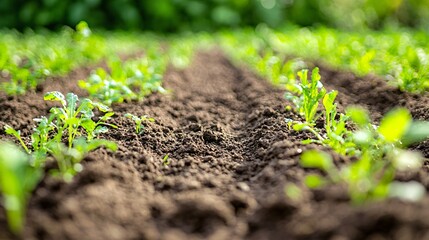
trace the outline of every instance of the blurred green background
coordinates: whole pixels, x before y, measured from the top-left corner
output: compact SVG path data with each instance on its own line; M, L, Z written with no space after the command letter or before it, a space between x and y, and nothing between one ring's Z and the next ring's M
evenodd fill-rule
M254 26L260 23L265 23L271 27L278 27L287 24L294 24L302 26L321 25L347 29L373 28L377 29L389 25L401 25L415 27L427 27L429 23L429 0L198 0L66 0L0 0L0 28L15 28L21 30L28 28L41 28L58 29L64 25L74 26L81 20L87 21L91 27L108 29L141 30L150 30L162 32L173 32L191 30L195 31L204 30L210 31L224 28L248 26Z

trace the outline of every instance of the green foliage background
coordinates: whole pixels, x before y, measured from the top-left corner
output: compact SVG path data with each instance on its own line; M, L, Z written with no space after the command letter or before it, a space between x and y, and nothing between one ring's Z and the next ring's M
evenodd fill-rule
M276 27L289 23L305 26L321 24L341 28L352 29L369 27L376 28L392 23L410 26L418 26L429 24L429 0L104 0L0 0L0 27L15 28L19 29L44 27L52 29L57 29L64 25L75 26L79 21L84 20L88 22L90 26L109 29L137 29L170 32L186 30L214 30L227 27L253 26L263 22L272 27Z

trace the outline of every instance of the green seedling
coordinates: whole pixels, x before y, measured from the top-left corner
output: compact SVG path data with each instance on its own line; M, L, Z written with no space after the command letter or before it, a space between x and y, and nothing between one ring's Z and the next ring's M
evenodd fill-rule
M106 105L110 105L113 103L120 103L126 100L134 99L138 96L129 88L131 87L126 84L126 78L125 74L120 76L116 76L116 79L113 79L103 68L99 68L94 72L93 72L87 80L79 80L79 86L83 89L87 90L90 96L97 99L101 101Z
M130 113L126 113L124 116L134 121L135 123L135 130L137 134L139 134L143 133L144 129L144 125L142 123L147 121L151 122L155 122L155 119L153 118L147 117L149 116L144 115L140 117L134 115Z
M161 58L158 55L154 56L148 49L148 53L143 56L142 58L129 60L123 63L119 58L114 58L112 57L108 63L110 71L110 75L104 68L99 68L94 72L90 76L87 80L79 80L79 86L87 91L91 97L99 100L105 104L110 105L114 103L120 103L124 101L139 100L143 99L147 94L158 91L162 93L166 91L161 87L162 79L162 74L165 70L167 64L165 59Z
M30 164L28 155L12 144L5 142L0 142L0 192L3 198L4 206L9 227L13 233L17 234L21 233L24 225L26 208L27 203L31 193L41 179L42 173L41 169L34 168Z
M82 65L98 61L103 57L109 55L110 49L106 47L106 39L96 35L92 34L88 26L85 22L80 22L76 28L76 32L69 29L65 29L55 34L44 34L7 32L0 34L0 50L3 54L0 58L0 69L2 69L2 76L9 80L0 82L0 89L11 95L23 94L28 90L33 90L49 76L61 76Z
M108 107L100 103L94 102L88 99L83 99L79 105L79 101L78 96L72 93L68 93L65 97L62 93L54 91L56 92L49 92L45 94L44 99L50 101L56 101L61 102L62 108L55 107L50 110L51 114L55 117L55 124L57 128L57 134L56 136L58 143L62 137L63 132L67 131L68 137L69 148L71 148L74 139L81 134L79 130L82 128L87 132L88 140L91 140L100 133L108 131L107 130L106 126L117 128L115 125L106 123L106 121L114 114ZM96 123L92 119L94 116L93 109L96 108L104 114Z
M351 132L347 130L346 123L349 117L348 116L337 112L337 105L335 101L338 92L336 91L327 92L324 87L319 84L320 78L317 67L313 71L311 84L306 77L308 73L306 70L302 70L299 74L301 81L301 83L297 85L297 88L301 89L300 94L302 95L286 94L286 98L293 102L299 113L303 114L306 120L305 122L295 121L287 118L288 125L296 131L309 131L314 135L316 139L307 139L302 142L306 144L311 143L317 143L329 146L339 153L344 155L349 154L353 154L355 150L354 144L348 140L351 134ZM325 118L324 130L321 130L315 127L315 121L318 117L316 114L317 110L322 103L324 109L323 114ZM311 122L307 122L308 118Z
M169 156L169 154L167 154L163 157L162 162L164 166L168 166L171 162Z
M32 153L31 152L26 145L23 140L21 136L21 132L18 130L13 129L10 125L6 124L4 127L6 133L15 137L16 138L17 138L21 145L28 154Z
M324 96L322 101L324 109L325 122L324 127L326 132L326 136L322 143L331 147L335 151L343 155L354 155L356 149L355 145L350 139L352 132L347 129L346 126L350 116L337 112L337 105L335 102L336 97L338 93L337 91L331 91Z
M74 140L72 148L67 148L64 144L56 142L51 143L49 147L51 155L55 158L58 164L58 170L53 170L51 173L55 176L59 176L67 182L71 181L73 177L83 169L81 162L88 153L98 148L103 146L112 151L117 151L117 144L111 141L96 139L87 141L85 138L79 138Z
M295 105L295 107L300 114L304 116L305 120L310 126L314 125L318 117L316 114L318 109L319 103L322 100L326 93L326 89L325 89L320 81L319 69L317 67L312 70L311 80L308 79L308 69L301 70L298 74L300 80L300 84L298 86L299 92L298 96L290 94L286 94L286 98L292 101Z
M31 154L31 161L33 166L37 168L43 167L45 161L49 151L48 147L52 142L59 141L59 138L55 138L57 126L53 122L55 115L50 115L49 118L42 116L43 117L33 119L38 125L33 129L33 133L31 135L31 143L33 152Z
M7 133L16 137L30 156L30 164L37 169L43 167L48 155L54 156L58 163L60 173L65 179L69 179L77 171L73 171L74 163L78 163L88 151L90 151L99 146L103 145L113 150L113 143L108 141L95 139L97 135L108 130L108 127L117 128L117 126L106 122L114 115L107 106L87 99L80 101L75 94L69 93L65 96L59 92L50 92L45 94L44 99L50 101L57 101L61 103L62 107L55 107L51 108L49 116L33 119L37 124L31 135L31 143L32 149L29 149L21 138L20 133L8 125L5 128ZM93 121L94 115L93 109L97 109L103 114L98 121ZM67 150L65 150L62 142L65 134L67 137ZM82 140L74 141L79 137L84 137L87 146L84 146Z
M399 193L397 189L400 184L393 181L396 171L417 171L421 166L424 159L419 153L404 149L410 144L418 142L428 138L429 131L424 129L429 127L429 122L413 121L408 110L401 108L394 109L385 115L382 119L379 127L372 126L368 113L361 108L354 107L347 110L349 116L359 129L353 132L352 140L358 150L357 154L358 160L339 169L334 165L331 156L326 153L315 150L306 151L301 156L300 164L304 167L315 168L319 169L326 173L328 177L323 177L316 175L308 175L304 181L308 187L319 187L329 182L345 184L348 188L350 197L354 203L362 203L369 200L382 199L388 196L393 196L398 197ZM413 189L416 196L408 196L409 199L417 199L417 195L421 197L421 187L415 187L416 183L413 183ZM401 198L408 198L402 195ZM423 133L418 131L423 129Z

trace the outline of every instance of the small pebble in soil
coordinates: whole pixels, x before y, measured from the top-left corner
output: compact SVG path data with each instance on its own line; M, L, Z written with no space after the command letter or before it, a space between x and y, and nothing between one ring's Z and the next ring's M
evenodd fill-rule
M243 182L238 182L237 184L237 188L241 190L246 192L249 191L250 191L250 187L248 186L249 185Z

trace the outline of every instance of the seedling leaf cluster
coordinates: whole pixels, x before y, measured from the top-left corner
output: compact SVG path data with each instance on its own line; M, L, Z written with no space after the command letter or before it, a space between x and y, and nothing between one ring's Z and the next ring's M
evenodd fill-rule
M59 102L62 107L51 107L49 116L34 119L36 124L31 135L31 143L29 147L22 137L20 131L14 129L9 125L5 125L5 132L13 136L18 140L25 152L8 143L0 143L0 190L5 200L5 206L10 227L13 232L18 233L22 230L27 200L31 192L43 176L44 168L50 156L55 160L58 168L51 170L51 174L59 177L69 183L75 175L82 170L81 162L89 152L103 146L113 151L117 149L116 143L102 139L98 139L98 135L112 128L117 128L114 124L107 123L113 114L109 107L88 99L80 99L73 93L63 94L59 92L47 92L43 98L47 101ZM96 109L101 115L97 121L93 121Z

